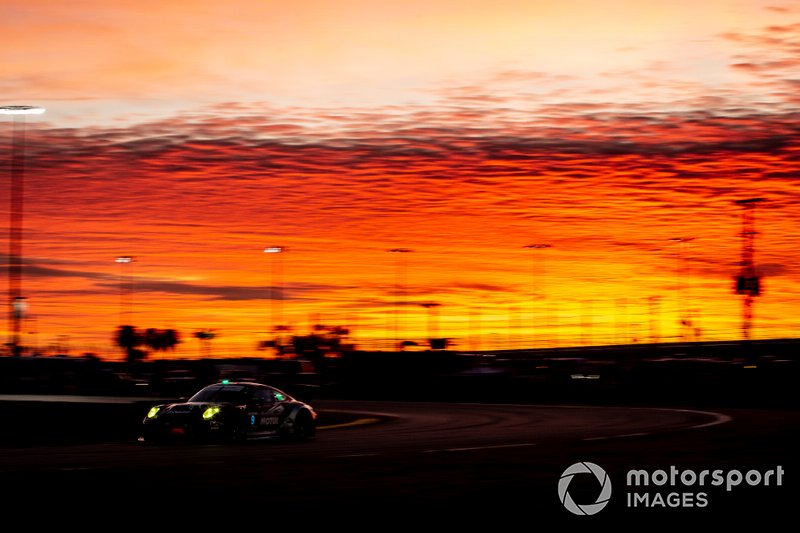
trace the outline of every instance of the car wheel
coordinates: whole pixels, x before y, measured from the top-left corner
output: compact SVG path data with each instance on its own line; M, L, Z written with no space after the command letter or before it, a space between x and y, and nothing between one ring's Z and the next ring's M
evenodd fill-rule
M292 437L298 440L312 437L315 433L315 428L311 417L309 413L305 411L301 411L297 415L293 426Z

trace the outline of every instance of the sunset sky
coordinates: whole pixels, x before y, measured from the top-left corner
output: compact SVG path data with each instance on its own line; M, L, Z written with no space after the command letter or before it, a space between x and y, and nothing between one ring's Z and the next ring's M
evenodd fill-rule
M132 322L139 327L177 328L186 340L175 355L197 356L196 329L216 328L215 355L254 355L275 311L300 332L311 322L350 325L362 347L387 347L399 306L401 337L421 341L427 334L429 312L421 304L437 302L439 335L454 338L461 349L679 340L739 338L741 299L731 291L740 255L740 210L733 201L756 196L768 199L758 209L757 259L766 292L756 301L754 337L797 337L800 275L797 265L800 175L800 5L784 0L381 0L295 0L136 0L98 1L0 0L0 105L43 105L47 114L27 120L24 294L31 305L23 342L43 346L60 343L118 358L109 341L120 320L120 274L133 278ZM0 121L0 216L7 221L11 119ZM120 254L137 258L128 272L113 261ZM268 244L288 247L279 257L261 252ZM694 319L693 332L678 324L688 311ZM696 239L682 247L669 240L678 236ZM530 250L524 245L547 242L553 248ZM386 252L398 247L414 250L406 255Z

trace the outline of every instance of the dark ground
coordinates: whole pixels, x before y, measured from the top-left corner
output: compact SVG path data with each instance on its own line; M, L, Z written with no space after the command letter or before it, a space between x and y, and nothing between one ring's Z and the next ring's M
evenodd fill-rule
M6 393L67 394L76 392L86 397L0 398L0 509L11 524L118 527L145 524L148 530L165 519L185 530L190 524L211 530L211 520L222 521L225 528L271 529L290 521L295 529L396 530L401 525L428 530L432 524L447 524L447 530L575 529L610 524L618 531L660 530L667 526L745 530L751 524L768 531L794 526L800 467L800 397L796 393L800 369L794 355L798 342L767 343L758 357L724 344L704 344L677 355L674 346L649 347L603 352L466 356L452 353L360 354L320 365L309 375L300 361L285 361L250 370L258 380L283 387L317 407L322 427L365 418L378 419L378 424L320 430L316 439L303 442L266 441L232 445L206 444L147 446L136 442L141 419L155 401L91 396L141 388L136 381L118 381L128 374L93 360L41 359L2 360L0 391ZM784 470L783 486L695 487L655 487L628 489L625 476L630 469L668 470L688 470ZM575 516L566 510L558 498L559 478L569 465L589 460L607 471L613 488L609 505L594 516ZM138 370L152 378L146 389L181 397L218 378L211 361L198 361L191 382L168 381L185 363L164 361ZM707 507L629 508L626 497L632 491L649 496L704 492ZM594 503L601 485L589 474L574 477L569 492L579 504Z
M145 523L160 513L180 522L210 516L227 518L239 525L269 524L273 517L305 524L381 529L393 524L435 521L472 526L487 522L499 530L578 524L586 527L609 521L625 530L649 529L664 525L739 525L753 520L766 525L792 518L798 493L796 452L800 443L800 410L772 408L714 408L712 414L643 408L531 406L422 403L322 401L317 409L339 420L379 415L383 422L373 425L320 431L316 439L300 443L256 442L234 445L143 446L113 432L90 443L51 441L42 446L5 445L0 461L5 516L26 516L45 508L65 524L95 519L99 510ZM763 471L781 465L785 471L782 487L740 486L727 493L723 487L707 487L707 508L626 508L626 472L631 469L667 469L674 464L679 470L730 469ZM567 465L590 460L607 470L614 490L609 505L596 516L576 517L562 508L557 495L558 480ZM578 476L569 489L579 503L592 503L600 489L591 476ZM661 488L648 492L695 492L700 488ZM68 425L70 415L66 411L54 414ZM2 403L6 415L13 404Z

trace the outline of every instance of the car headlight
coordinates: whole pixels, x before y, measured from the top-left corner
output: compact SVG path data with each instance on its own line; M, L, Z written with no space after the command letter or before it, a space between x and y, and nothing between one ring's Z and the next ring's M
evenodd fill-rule
M151 408L147 414L147 418L150 419L156 417L159 412L160 412L161 408L160 406L155 406Z
M209 420L215 417L220 411L220 407L208 407L204 412L202 416L203 420Z

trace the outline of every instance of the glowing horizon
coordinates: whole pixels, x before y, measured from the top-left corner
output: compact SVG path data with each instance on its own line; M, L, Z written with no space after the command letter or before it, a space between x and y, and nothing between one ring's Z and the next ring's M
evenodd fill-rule
M437 319L424 304L437 303L438 332L466 349L739 337L740 301L732 289L739 262L740 199L758 196L769 200L758 209L757 259L766 290L756 301L755 337L795 337L792 311L800 298L800 279L792 258L800 188L797 79L800 72L800 9L783 2L712 0L704 3L619 0L552 2L359 1L278 3L249 0L157 3L82 1L65 5L0 1L10 15L0 22L9 50L0 65L4 104L41 104L48 114L27 120L25 271L23 290L34 316L26 326L26 343L47 346L69 337L74 350L116 356L109 343L120 316L120 256L136 256L127 273L133 281L133 319L137 327L178 328L185 341L175 356L193 356L200 352L191 332L208 328L219 331L212 353L254 355L276 305L287 322L304 331L310 322L353 326L357 344L387 347L400 299L402 336L421 342ZM0 146L10 146L11 117L0 124ZM680 261L676 237L694 237ZM1 151L0 170L6 176L9 162ZM524 249L532 243L552 244L549 249ZM413 249L410 254L388 254L391 248ZM3 194L0 216L7 216L7 196ZM693 327L679 326L688 311ZM264 254L278 243L285 253ZM395 255L403 255L402 281Z

